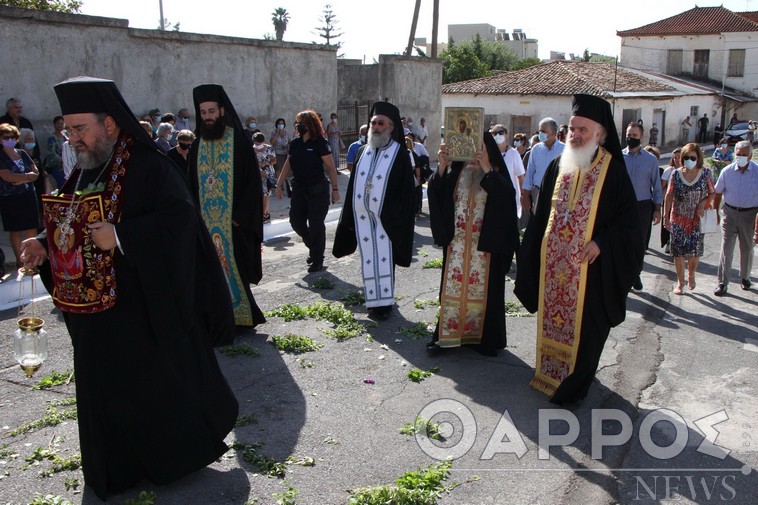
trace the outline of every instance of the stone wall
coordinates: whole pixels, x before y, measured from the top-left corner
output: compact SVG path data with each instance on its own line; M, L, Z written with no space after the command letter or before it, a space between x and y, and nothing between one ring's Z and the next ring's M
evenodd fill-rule
M175 112L182 107L189 107L194 120L192 90L197 84L213 82L223 85L242 120L249 115L255 115L260 128L268 135L277 116L286 118L289 130L293 130L294 114L310 107L327 115L337 105L337 61L335 49L320 45L249 39L211 35L129 28L127 20L0 7L0 38L14 43L6 47L2 57L3 77L0 81L0 109L10 96L23 101L23 115L33 122L41 147L52 130L52 118L61 113L53 89L55 84L73 76L86 75L114 80L137 117L155 106L163 112Z

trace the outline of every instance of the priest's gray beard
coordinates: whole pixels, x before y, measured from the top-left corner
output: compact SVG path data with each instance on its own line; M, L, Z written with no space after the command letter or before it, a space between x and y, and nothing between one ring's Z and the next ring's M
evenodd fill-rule
M381 134L374 133L372 129L369 129L368 134L367 142L369 146L375 149L381 148L387 145L391 139L391 135L392 131L389 129L386 130Z
M101 166L109 160L113 151L113 147L114 143L109 140L104 128L100 128L92 145L88 146L80 141L77 141L74 146L76 151L78 164L82 170L90 170Z
M587 170L590 166L594 158L595 153L599 146L598 142L594 140L581 146L575 146L573 142L568 142L561 155L559 163L559 171L561 175L574 174L580 171Z

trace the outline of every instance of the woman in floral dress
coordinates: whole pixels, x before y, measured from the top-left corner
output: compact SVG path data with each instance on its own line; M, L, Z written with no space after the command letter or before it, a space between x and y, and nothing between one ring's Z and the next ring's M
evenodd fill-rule
M673 172L669 181L665 202L663 224L671 232L671 254L673 255L678 282L674 294L682 295L685 284L684 275L686 262L688 273L688 284L690 289L696 289L695 274L699 260L704 251L704 237L700 230L700 219L705 213L705 209L711 205L711 195L715 192L710 170L703 167L703 155L698 144L690 143L682 147L681 156L683 167Z

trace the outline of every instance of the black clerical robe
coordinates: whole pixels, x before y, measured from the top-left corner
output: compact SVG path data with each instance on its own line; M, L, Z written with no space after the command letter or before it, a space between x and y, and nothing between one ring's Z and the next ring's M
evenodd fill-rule
M233 191L231 197L232 219L238 226L232 226L231 234L233 243L234 257L251 310L253 326L267 322L258 306L249 285L260 282L262 275L261 245L263 241L262 184L256 157L249 142L242 133L234 129L234 158ZM191 194L197 206L201 209L198 173L198 151L201 138L199 136L191 146L187 161L188 162L187 177Z
M612 158L600 194L595 223L591 236L600 249L600 255L588 268L584 306L578 352L573 373L563 380L550 400L557 404L578 401L585 397L595 375L603 348L611 328L623 322L626 312L626 299L633 283L639 274L643 249L639 240L640 228L635 193L623 161ZM517 258L517 277L514 292L527 310L535 313L538 309L540 278L545 273L541 271L542 245L552 206L552 199L559 172L560 156L549 165L541 187L537 209L529 222Z
M406 267L410 266L413 253L413 238L415 222L414 177L410 154L406 147L401 145L390 172L385 193L385 197L380 216L381 222L392 244L392 251L394 264L399 266ZM356 196L354 189L355 169L350 175L347 191L336 232L333 248L333 255L338 258L354 253L357 247L357 238L354 217L354 200ZM357 167L365 151L366 146L362 146L357 156L355 166Z
M490 253L489 272L487 283L486 308L480 345L483 350L492 351L505 348L507 343L504 299L505 295L505 277L510 268L514 253L519 247L518 221L515 200L515 190L507 173L502 173L494 169L483 177L480 184L487 195L477 251ZM443 248L443 267L441 276L440 301L443 295L442 288L447 267L448 247L454 238L456 222L454 197L458 181L464 168L464 162L455 162L450 169L441 176L436 171L429 180L427 193L432 233L435 243ZM433 337L433 341L438 341L440 320Z
M228 449L223 440L235 425L239 406L217 363L210 341L232 341L234 333L234 322L229 293L209 237L178 168L151 147L135 141L119 193L124 201L120 220L115 226L121 249L115 249L114 264L117 287L117 301L111 309L91 314L62 313L73 343L79 432L84 479L100 498L126 490L145 478L157 484L165 484L211 464ZM78 187L85 187L102 172L99 167L85 172ZM52 292L50 263L46 261L40 272L48 291ZM73 176L62 191L70 191L75 183ZM38 237L47 248L46 234Z

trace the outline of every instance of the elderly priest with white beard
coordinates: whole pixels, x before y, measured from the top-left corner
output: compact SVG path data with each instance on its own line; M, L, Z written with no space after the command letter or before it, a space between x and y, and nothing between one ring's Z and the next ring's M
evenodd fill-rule
M558 404L576 403L586 397L597 369L600 357L611 328L621 323L625 318L627 296L640 271L642 247L636 196L625 166L609 102L595 96L580 94L574 96L569 129L569 141L562 155L551 163L543 181L536 213L530 221L517 257L518 272L514 293L530 312L538 312L536 374L530 385L551 396L551 402Z

